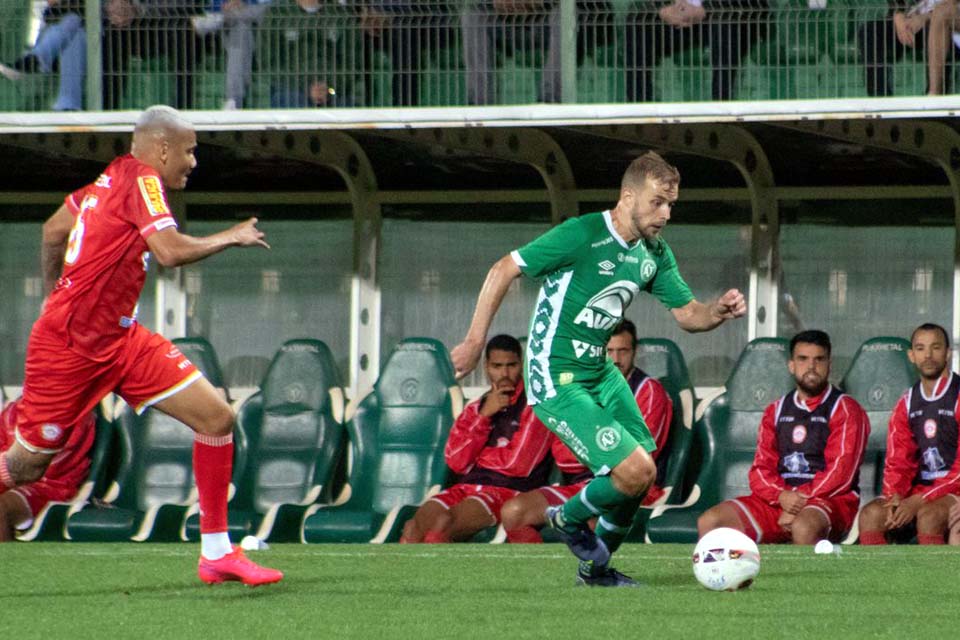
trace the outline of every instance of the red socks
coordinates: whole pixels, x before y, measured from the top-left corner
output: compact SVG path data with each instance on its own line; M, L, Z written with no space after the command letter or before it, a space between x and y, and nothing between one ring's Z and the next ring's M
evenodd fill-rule
M200 510L200 533L213 533L226 532L228 524L227 515L227 506L234 450L232 433L224 436L209 436L196 433L193 451L193 464L199 496Z
M431 530L431 531L426 532L423 538L423 543L433 544L440 543L448 543L452 542L451 540L444 532Z
M924 534L918 533L917 538L919 545L945 545L944 535L940 534Z
M506 533L508 543L533 544L544 542L538 530L531 526L524 526L515 529L507 530Z
M859 534L859 543L862 545L886 545L887 543L884 531L861 531Z

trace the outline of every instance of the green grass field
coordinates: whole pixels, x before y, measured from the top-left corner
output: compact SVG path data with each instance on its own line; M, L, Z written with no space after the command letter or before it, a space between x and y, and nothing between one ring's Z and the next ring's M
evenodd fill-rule
M152 640L171 638L370 638L374 640L445 638L457 639L586 638L593 640L623 638L951 638L960 623L960 553L950 547L845 548L841 556L815 556L809 547L761 546L762 570L753 588L737 593L714 593L701 588L692 575L689 545L626 545L617 556L615 566L649 585L642 589L584 589L571 586L575 563L562 545L277 545L250 556L287 572L281 584L253 589L235 583L208 587L198 582L195 572L197 547L192 545L17 543L0 546L0 615L7 638L133 638Z

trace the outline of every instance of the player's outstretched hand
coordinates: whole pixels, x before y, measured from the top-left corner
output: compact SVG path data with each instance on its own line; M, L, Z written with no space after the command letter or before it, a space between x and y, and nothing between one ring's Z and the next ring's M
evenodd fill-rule
M469 340L465 340L451 350L451 358L455 371L457 380L461 379L475 369L479 361L480 356L483 347L482 343L476 343Z
M254 217L233 226L234 236L238 245L243 247L256 246L261 246L270 250L270 245L264 240L265 234L260 230L256 226L258 219Z
M747 307L744 295L737 289L730 289L721 296L715 303L715 313L724 320L738 318L746 314Z

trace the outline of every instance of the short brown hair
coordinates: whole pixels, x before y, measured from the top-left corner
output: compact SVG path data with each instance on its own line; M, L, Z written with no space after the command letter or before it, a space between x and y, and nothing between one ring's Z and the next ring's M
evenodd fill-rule
M679 186L680 174L676 167L668 163L659 154L649 151L632 161L624 174L620 188L637 188L642 187L648 177L666 184L672 184L674 189Z

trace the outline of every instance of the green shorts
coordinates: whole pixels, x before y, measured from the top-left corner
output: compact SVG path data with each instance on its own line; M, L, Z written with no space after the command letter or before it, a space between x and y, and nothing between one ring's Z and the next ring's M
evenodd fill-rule
M596 383L574 383L556 386L556 396L533 406L534 414L596 475L606 475L641 445L649 454L656 450L656 444L637 405L635 397L624 377L612 362L608 361L604 372Z

